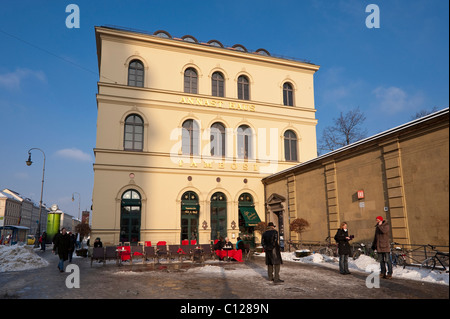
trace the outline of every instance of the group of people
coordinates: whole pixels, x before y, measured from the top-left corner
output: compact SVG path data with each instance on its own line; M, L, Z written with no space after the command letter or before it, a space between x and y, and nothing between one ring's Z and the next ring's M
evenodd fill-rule
M245 248L244 243L240 237L237 238L237 242L234 248L233 245L229 239L228 237L222 238L224 237L219 237L219 238L215 244L214 243L213 249L216 251L227 250L231 250L235 249L237 250L241 250L242 254L244 254L245 250ZM219 256L219 260L223 260L223 257Z
M67 261L72 262L73 254L77 244L76 235L69 232L63 227L60 232L54 236L53 241L53 248L52 250L54 254L58 254L59 258L58 268L60 272L64 272L64 261L69 260Z
M278 283L284 282L280 278L280 268L282 263L281 252L279 242L278 233L275 229L275 225L271 222L269 222L267 229L262 236L261 244L265 252L265 261L268 268L268 280ZM376 220L374 240L371 248L378 253L380 265L380 277L387 279L392 278L393 269L392 268L392 262L390 256L389 225L387 221L381 216L377 216ZM342 222L334 238L338 245L339 265L340 274L345 275L350 274L348 267L348 257L351 253L351 247L349 242L355 237L349 234L348 226L346 222Z

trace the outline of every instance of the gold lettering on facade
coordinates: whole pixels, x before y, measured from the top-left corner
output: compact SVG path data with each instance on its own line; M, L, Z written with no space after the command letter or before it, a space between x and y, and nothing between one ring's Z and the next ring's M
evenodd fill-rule
M221 101L217 100L200 98L184 97L182 97L179 103L184 104L197 105L201 106L212 107L223 108L223 106L226 108L234 110L240 110L244 111L255 112L256 110L256 106L252 104L242 103L230 102L226 102Z
M224 169L222 170L229 169L235 171L247 171L251 168L251 164L245 163L239 164L241 163L231 162L233 163L219 162L217 163L213 161L209 162L203 161L201 163L193 161L189 163L184 163L182 159L178 161L178 166L180 167L184 167L184 164L188 164L190 168L195 168L202 167L208 169ZM257 172L259 169L258 164L253 164L253 171Z

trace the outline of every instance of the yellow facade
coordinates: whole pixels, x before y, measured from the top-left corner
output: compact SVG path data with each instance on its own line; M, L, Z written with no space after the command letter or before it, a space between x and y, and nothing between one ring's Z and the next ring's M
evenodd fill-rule
M253 53L201 43L104 27L96 27L96 36L100 78L98 84L97 106L98 110L94 173L92 237L100 237L104 243L117 243L121 241L165 241L169 244L179 244L184 238L184 223L198 223L195 237L199 243L208 243L215 238L216 225L224 223L225 230L220 233L229 237L233 243L239 235L240 199L244 193L250 195L259 218L265 220L264 189L261 178L317 157L313 75L320 67L309 63L277 58L257 52ZM137 235L122 237L124 221L124 210L134 206L139 207L139 217L130 222L128 229L137 228ZM214 77L218 74L222 75L221 88L223 94L213 94ZM225 129L224 133L211 142L212 129L217 122ZM187 207L194 202L183 202L182 196L193 193L197 200L195 209ZM195 84L187 88L189 69L196 73ZM292 106L285 105L286 82L292 90L288 100L292 101ZM290 133L295 139L287 141L292 155L286 155L285 143ZM242 78L248 80L244 95L240 96ZM224 150L226 154L212 154L211 148ZM215 215L218 205L223 216L218 220ZM220 205L215 202L217 194L223 197ZM191 132L186 128L189 123L194 127Z

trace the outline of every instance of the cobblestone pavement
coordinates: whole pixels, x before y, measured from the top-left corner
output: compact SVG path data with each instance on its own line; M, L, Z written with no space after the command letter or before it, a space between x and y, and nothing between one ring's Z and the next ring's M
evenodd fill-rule
M37 252L50 262L48 267L17 272L8 272L0 273L0 298L38 299L57 298L74 299L78 298L95 299L177 299L181 298L186 299L449 299L449 288L445 285L428 283L403 279L380 280L379 288L370 288L366 286L367 273L353 271L351 275L342 276L334 269L316 265L284 262L281 269L281 276L285 283L277 284L267 281L266 268L264 258L256 257L242 263L234 262L210 261L203 264L187 262L179 263L168 263L164 261L160 264L135 262L131 266L128 262L118 267L114 261L109 261L105 264L94 262L91 268L89 258L74 258L73 262L79 269L79 288L67 288L75 283L74 277L75 272L59 272L57 268L58 257L47 250L45 253Z

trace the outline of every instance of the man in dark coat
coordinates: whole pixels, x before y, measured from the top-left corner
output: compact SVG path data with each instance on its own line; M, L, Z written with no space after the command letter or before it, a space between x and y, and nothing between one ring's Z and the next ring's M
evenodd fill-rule
M282 261L279 243L278 232L274 229L275 225L270 221L267 228L262 237L261 244L263 246L265 253L265 261L268 268L268 278L271 282L273 279L274 283L284 282L280 279L279 274Z
M393 269L390 254L389 225L387 221L381 216L376 217L375 235L374 240L372 245L372 249L377 251L379 257L381 270L380 277L388 279L392 278ZM386 263L388 268L386 274Z
M58 268L60 272L64 272L64 261L68 260L68 256L71 243L70 235L67 233L65 228L61 228L61 233L56 236L55 235L54 243L53 252L56 253L56 250L59 257L59 261Z

